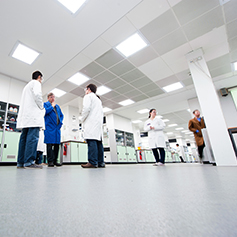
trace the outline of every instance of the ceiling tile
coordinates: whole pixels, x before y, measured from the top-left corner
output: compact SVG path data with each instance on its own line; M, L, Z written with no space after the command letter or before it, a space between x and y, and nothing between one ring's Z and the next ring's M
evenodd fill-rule
M230 53L231 61L232 62L236 62L237 60L237 50L235 50Z
M92 60L86 56L84 54L80 53L68 62L67 65L78 71L80 70L87 65L93 61L94 60Z
M91 59L94 60L106 52L110 49L111 49L111 46L101 38L98 38L87 47L82 51L82 53Z
M233 39L229 40L229 44L231 51L233 51L237 49L237 37L234 37L236 38L231 38Z
M152 84L145 85L144 87L139 88L140 91L144 93L146 93L153 90L158 89L160 88L154 83L150 83Z
M77 87L78 87L78 86L70 82L66 81L64 81L64 82L57 86L57 88L63 90L67 92L69 92Z
M86 75L91 78L104 71L105 69L100 66L94 62L91 63L79 71L82 73Z
M223 66L210 71L210 73L213 78L224 74L232 72L231 65L229 64L227 64Z
M153 42L153 46L155 49L159 54L160 55L162 55L184 44L188 42L187 41L181 29L178 29L162 38L154 43Z
M233 1L230 1L222 6L224 7L224 11L226 20L227 23L231 21L232 21L237 18L236 12L237 6L237 1L231 0Z
M191 76L189 68L188 70L185 70L176 74L175 74L178 79L178 80L183 81L181 80L189 79Z
M107 93L104 95L102 96L108 99L113 99L115 97L119 96L120 94L114 91L109 91L111 92Z
M56 103L60 105L61 106L66 103L67 103L72 100L78 97L77 95L69 93L66 93L66 94L59 98L57 98Z
M102 38L113 47L117 46L120 43L137 31L137 30L131 22L125 17L124 17L121 19L106 31L101 37Z
M83 97L85 94L85 92L83 88L82 87L78 87L76 88L69 93L71 93L78 96Z
M127 73L120 77L123 79L127 82L131 82L138 79L145 76L144 75L141 71L137 70L139 69L135 69Z
M119 76L124 74L136 68L131 64L131 63L126 60L125 60L121 62L109 69L112 72Z
M136 102L138 102L146 99L149 98L148 96L144 95L138 95L140 96L133 97L132 100Z
M150 43L152 43L157 40L161 38L165 35L171 32L179 27L179 25L174 15L171 10L168 10L160 16L155 19L151 22L145 26L140 30L145 37L147 38Z
M128 84L127 84L123 85L123 86L116 89L116 92L118 92L122 94L123 94L132 90L134 90L134 87Z
M166 0L145 0L147 1L142 1L140 4L127 14L127 18L139 29L159 16L165 12L170 8Z
M183 25L189 22L198 17L204 13L220 5L219 0L207 0L209 1L203 0L182 0L181 2L173 7L173 9L181 25Z
M48 80L52 80L52 78L55 84L55 81L60 81L59 80L60 78L64 78L64 80L63 81L69 78L77 72L78 72L78 70L71 67L67 65L66 65L63 67L53 75L53 77ZM59 78L57 79L55 80L55 78Z
M125 96L129 98L137 97L138 96L143 94L137 90L133 90L131 91L130 91L126 93L124 93L124 97Z
M95 77L93 79L101 83L102 84L106 83L116 78L116 76L110 72L109 71L105 71Z
M193 82L192 78L189 78L182 81L182 83L186 86L192 85L193 83Z
M149 91L145 93L147 96L152 97L160 95L166 93L164 91L160 89L156 89L156 90Z
M171 76L166 78L158 81L156 83L159 87L163 87L174 83L178 82L178 80L176 76L174 75Z
M177 4L183 0L168 0L168 1L171 6L172 7L176 5Z
M144 86L148 84L151 84L152 83L152 79L151 81L148 77L143 77L135 81L129 83L132 85L137 88L139 88Z
M128 99L128 98L122 95L120 95L118 96L112 99L114 100L111 100L115 102L118 103L124 100Z
M110 50L101 56L97 59L96 58L96 62L103 66L103 67L108 68L114 65L115 64L116 64L124 59L124 57L118 53L118 52L113 49Z
M138 67L158 57L158 55L155 51L151 46L148 46L129 57L128 56L128 60L134 64L134 65Z
M237 36L237 20L236 20L234 21L233 21L229 23L226 25L227 33L229 39L233 38Z
M214 29L223 25L224 25L224 21L222 12L221 7L218 7L214 9L197 18L194 20L183 26L183 29L186 35L189 40L192 40Z
M125 82L122 80L118 78L115 79L107 83L105 83L106 86L112 89L115 89L123 85L124 85Z
M216 68L223 66L223 65L229 63L230 65L230 56L231 55L227 54L222 56L209 61L207 63L208 68L210 71Z

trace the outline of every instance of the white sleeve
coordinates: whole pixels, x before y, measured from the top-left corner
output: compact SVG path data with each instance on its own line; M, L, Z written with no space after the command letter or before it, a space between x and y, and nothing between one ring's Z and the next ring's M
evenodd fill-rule
M41 83L37 81L35 81L35 83L33 85L32 90L35 101L38 107L42 110L44 109L43 105L42 92L41 87Z
M87 118L90 112L91 108L91 100L90 96L86 95L85 94L83 101L82 117L81 120L82 123L85 122L85 121Z
M165 123L162 121L164 120L158 119L154 128L156 129L154 130L160 131L164 129L165 127Z
M150 128L151 124L149 120L147 120L144 125L144 130L147 131L152 130Z

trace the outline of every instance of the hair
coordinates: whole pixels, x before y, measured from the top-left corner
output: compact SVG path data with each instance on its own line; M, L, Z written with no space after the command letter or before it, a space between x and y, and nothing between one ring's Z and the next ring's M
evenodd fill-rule
M179 144L176 144L176 146L179 146Z
M153 108L154 109L150 109L149 113L149 117L148 118L152 117L151 116L150 114L153 110L157 110Z
M33 80L37 80L39 76L43 77L42 73L40 71L36 71L32 73L32 78Z
M93 84L89 84L88 86L87 84L87 90L88 88L92 91L90 92L96 93L97 89L97 86Z
M198 112L198 109L195 109L193 112L194 115L197 110Z
M50 96L54 95L51 91L47 96L48 99Z

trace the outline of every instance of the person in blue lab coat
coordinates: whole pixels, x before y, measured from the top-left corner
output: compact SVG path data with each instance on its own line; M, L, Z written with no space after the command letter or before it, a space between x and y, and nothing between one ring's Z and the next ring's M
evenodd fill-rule
M44 142L47 146L47 153L48 167L61 166L61 164L57 163L58 154L60 141L61 141L61 133L60 129L61 129L63 123L62 123L64 116L59 106L55 102L55 96L51 91L48 95L48 101L44 103L44 107L46 111L45 114L45 127L44 136L45 134Z

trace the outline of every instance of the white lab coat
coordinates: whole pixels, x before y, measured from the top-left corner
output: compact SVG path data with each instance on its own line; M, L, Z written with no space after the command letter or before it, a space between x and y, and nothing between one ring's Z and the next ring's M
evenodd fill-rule
M103 109L101 100L92 92L84 96L83 102L82 117L81 122L82 120L84 131L84 139L102 140L102 136L103 116Z
M176 152L179 156L183 156L182 155L180 147L176 147Z
M165 129L165 124L161 119L156 117L156 118L152 119L154 120L149 119L145 122L144 126L144 130L148 132L148 135L149 147L152 149L160 147L160 148L164 148L166 147L165 138L163 131L164 127ZM150 129L150 126L154 127L154 129Z
M44 142L44 133L43 129L40 129L39 134L39 138L37 146L37 151L40 151L44 153L46 149L46 144Z
M32 80L25 86L22 93L20 105L19 112L17 120L17 128L41 127L44 127L44 117L45 111L43 105L41 86L40 82L36 80Z

